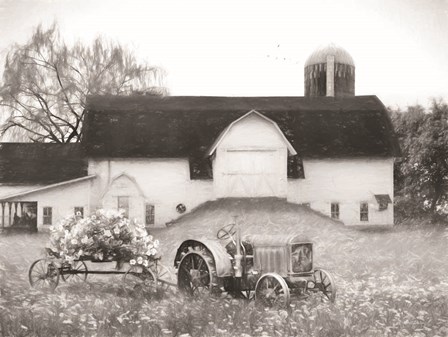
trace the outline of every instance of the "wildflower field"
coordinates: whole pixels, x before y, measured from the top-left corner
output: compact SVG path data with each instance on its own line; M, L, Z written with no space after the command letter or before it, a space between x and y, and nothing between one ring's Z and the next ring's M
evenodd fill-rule
M374 231L353 230L336 223L313 221L315 214L288 205L277 213L264 206L264 212L258 209L246 209L243 233L270 228L270 232L288 232L293 230L306 234L314 243L315 265L323 267L334 274L339 294L335 304L320 301L318 297L305 300L296 300L286 309L267 309L256 307L254 303L229 297L192 299L183 297L173 290L164 290L135 294L126 287L120 275L102 276L88 276L86 283L61 283L54 292L31 289L26 278L30 264L42 254L42 248L48 244L49 234L0 236L0 336L390 336L448 336L448 230L443 228L396 227L390 230ZM213 234L221 225L224 212L219 209L207 209L207 218L201 218L197 215L189 217L167 229L153 231L153 235L161 241L160 250L167 265L171 265L178 241L192 234L203 224L207 226L202 232ZM299 213L309 220L308 225L293 218ZM92 263L91 268L98 268Z

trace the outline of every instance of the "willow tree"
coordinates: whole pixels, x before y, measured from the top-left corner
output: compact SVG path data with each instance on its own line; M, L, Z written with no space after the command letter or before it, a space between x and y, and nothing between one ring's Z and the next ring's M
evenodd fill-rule
M82 124L88 95L98 95L111 94L115 95L146 94L164 95L166 91L162 85L163 73L160 69L138 61L133 53L119 44L98 38L88 45L78 42L72 45L66 44L61 37L57 25L45 29L41 26L36 27L28 43L13 46L7 55L4 67L3 78L0 88L0 103L2 110L4 123L0 130L1 134L9 140L17 141L54 142L62 143L71 142L79 142L82 138Z

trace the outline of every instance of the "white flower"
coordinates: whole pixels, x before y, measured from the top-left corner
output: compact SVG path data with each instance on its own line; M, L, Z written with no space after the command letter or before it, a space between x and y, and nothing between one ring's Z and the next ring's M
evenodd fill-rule
M147 260L144 260L143 263L144 266L147 267L148 267L149 264Z
M78 243L77 239L72 239L71 242L71 244L76 245Z
M148 238L151 242L153 240L153 236L151 235L149 235Z
M104 235L109 237L113 235L112 234L110 230L105 230L104 233Z
M114 230L114 233L118 235L119 233L120 235L120 230L117 226Z
M89 240L86 234L81 240L81 243L86 244L87 244Z
M131 259L129 262L130 265L135 265L136 264L136 260L135 259Z
M157 251L156 249L152 248L150 251L151 254L149 255L156 255Z
M143 262L143 258L139 256L137 259L137 263L140 264L144 263Z
M74 257L70 256L65 256L65 260L69 263L72 264L74 261Z
M49 227L50 231L54 231L55 230L54 226L51 226Z
M157 248L158 247L160 243L159 240L155 240L153 243L155 248Z
M91 218L92 220L96 220L98 218L94 215L92 215Z

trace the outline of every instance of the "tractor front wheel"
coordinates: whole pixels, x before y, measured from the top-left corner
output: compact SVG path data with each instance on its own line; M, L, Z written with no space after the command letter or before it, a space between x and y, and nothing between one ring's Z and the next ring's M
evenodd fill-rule
M322 269L316 269L313 273L313 279L310 283L313 285L310 288L308 285L308 289L315 292L320 292L322 295L322 299L332 302L335 302L336 296L336 290L337 292L335 281L330 273Z
M290 292L287 284L285 280L279 275L275 273L269 273L260 277L260 278L257 282L255 289L255 299L256 303L269 307L285 307L289 306L290 300Z

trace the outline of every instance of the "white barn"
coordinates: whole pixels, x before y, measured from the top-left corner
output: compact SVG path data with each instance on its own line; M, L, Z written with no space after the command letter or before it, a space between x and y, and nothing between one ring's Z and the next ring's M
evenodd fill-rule
M201 97L103 96L89 97L84 127L84 136L82 144L3 144L0 148L0 190L2 227L27 223L42 229L77 210L86 214L98 208L124 208L130 217L151 226L163 226L206 201L222 198L252 198L275 197L299 204L307 204L312 208L349 225L393 225L393 164L400 151L390 119L384 106L376 96L354 96L354 64L347 52L340 48L329 46L312 54L305 67L305 97Z

